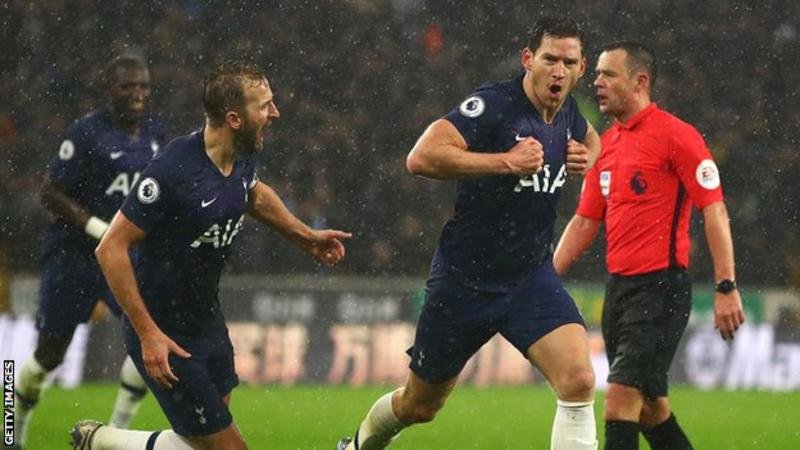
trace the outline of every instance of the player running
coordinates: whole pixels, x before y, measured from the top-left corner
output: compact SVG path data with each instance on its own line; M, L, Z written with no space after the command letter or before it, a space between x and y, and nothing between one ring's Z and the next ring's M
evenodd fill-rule
M33 410L39 399L45 377L62 362L77 326L88 320L97 303L102 300L119 316L120 311L109 291L93 253L93 249L106 230L111 219L146 165L160 148L166 144L167 130L162 122L145 111L150 95L150 76L146 64L135 56L121 56L112 60L105 69L103 79L109 103L76 122L66 130L56 159L42 188L41 195L42 204L55 217L45 236L43 262L36 325L39 334L33 355L22 364L15 393L15 418L19 446L24 446ZM116 427L127 428L146 391L146 386L130 360L126 358L120 374L120 388L111 421Z
M405 386L376 400L352 439L342 439L337 450L372 450L385 448L404 427L433 420L449 395L468 359L499 332L542 372L556 392L558 403L551 439L553 449L595 449L597 445L593 405L594 374L590 362L585 325L577 307L553 271L551 252L557 203L568 172L582 174L599 152L599 136L579 113L576 102L569 94L585 71L581 33L575 21L564 18L544 18L532 26L527 45L521 55L522 74L509 81L484 85L424 132L408 156L407 165L410 172L435 179L458 180L454 218L446 223L432 263L425 302L417 327L414 345L409 351L411 371Z
M122 430L92 421L80 421L71 432L75 449L165 450L198 449L238 450L246 447L228 408L233 388L238 385L232 346L218 300L218 283L233 240L241 228L245 212L275 230L325 265L334 266L346 255L342 241L351 234L335 230L313 230L292 215L273 190L257 178L254 155L264 148L264 130L280 116L268 79L256 66L238 62L222 63L205 78L203 100L207 120L204 129L172 141L145 170L134 192L127 198L96 251L108 283L126 314L124 333L128 351L174 429L159 432ZM135 269L129 257L129 249L138 247Z

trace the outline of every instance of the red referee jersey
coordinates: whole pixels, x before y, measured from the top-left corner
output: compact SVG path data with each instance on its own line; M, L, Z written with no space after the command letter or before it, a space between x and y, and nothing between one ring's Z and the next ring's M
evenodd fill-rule
M607 269L611 274L628 275L640 274L672 267L688 268L690 243L688 233L692 204L701 209L710 204L723 199L719 173L702 137L695 128L651 103L624 124L617 122L602 135L602 152L595 166L587 172L577 212L581 216L605 221L607 245Z

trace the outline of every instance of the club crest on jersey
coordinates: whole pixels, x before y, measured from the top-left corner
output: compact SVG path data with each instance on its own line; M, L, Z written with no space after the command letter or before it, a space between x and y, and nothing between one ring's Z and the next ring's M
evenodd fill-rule
M482 97L478 96L472 96L463 101L459 107L459 111L465 116L470 118L474 118L480 116L484 112L485 108L485 102Z
M712 190L718 188L720 185L720 178L718 168L712 159L705 159L699 163L696 169L696 178L699 185L708 190Z
M160 147L157 141L155 140L151 140L151 144L150 146L153 153L156 153L159 149Z
M137 197L140 202L144 204L150 204L158 200L160 193L160 188L157 182L154 178L148 177L141 181L138 187L137 193Z
M60 159L65 161L69 160L73 157L75 152L75 148L74 143L68 139L63 141L60 147L58 155Z
M525 188L533 188L534 192L539 193L539 192L552 194L555 193L556 189L562 187L566 182L566 167L562 164L558 172L551 181L552 174L549 164L545 164L540 172L526 177L520 178L513 191L519 193Z

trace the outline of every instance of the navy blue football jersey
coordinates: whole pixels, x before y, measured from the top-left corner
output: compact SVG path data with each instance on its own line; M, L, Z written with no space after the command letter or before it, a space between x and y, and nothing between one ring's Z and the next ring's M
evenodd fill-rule
M166 144L167 128L164 123L150 116L146 116L140 121L138 137L132 138L113 124L111 112L106 109L99 109L78 120L66 130L55 163L50 167L49 178L64 188L66 194L95 216L110 221L140 175L141 171L157 151ZM46 251L52 251L71 245L83 251L91 252L97 244L95 240L62 220L55 220L49 228L45 239Z
M521 76L508 81L484 85L444 117L460 131L470 151L487 152L506 152L525 137L532 136L542 143L544 152L543 170L537 174L523 178L512 176L487 176L458 181L454 216L444 227L433 266L454 274L469 284L487 290L507 292L526 274L551 257L557 203L566 178L566 143L569 138L583 140L587 131L587 123L580 113L575 100L569 95L551 123L545 123L523 91Z
M194 336L224 331L225 326L218 298L218 283L232 243L242 226L247 207L249 192L258 184L254 159L251 155L237 160L230 175L224 176L206 154L202 130L174 140L152 160L142 173L140 180L121 208L122 214L147 233L139 245L134 265L139 288L149 312L159 327L171 336Z

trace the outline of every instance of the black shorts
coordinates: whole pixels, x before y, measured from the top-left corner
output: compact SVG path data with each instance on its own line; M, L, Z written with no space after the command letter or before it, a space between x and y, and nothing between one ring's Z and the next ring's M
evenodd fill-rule
M685 330L691 309L691 281L685 269L668 269L641 275L627 276L612 275L607 285L602 321L602 328L610 369L608 382L637 387L648 400L666 396L668 391L667 382L669 370L680 340Z

